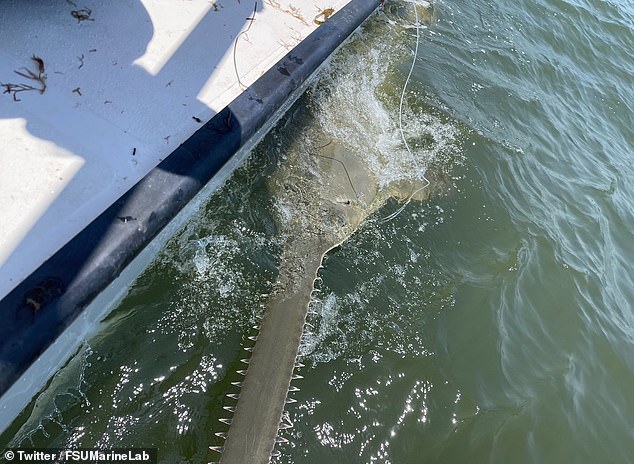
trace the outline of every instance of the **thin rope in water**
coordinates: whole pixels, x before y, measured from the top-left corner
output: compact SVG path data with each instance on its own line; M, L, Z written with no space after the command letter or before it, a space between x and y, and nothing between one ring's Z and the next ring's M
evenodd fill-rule
M403 107L406 93L417 59L420 40L420 24L416 5L413 1L412 4L415 12L416 24L415 22L416 36L416 40L414 54L410 68L401 93L399 108L399 129L403 143L405 146L412 160L418 174L425 182L424 186L412 192L409 197L401 207L393 213L382 219L382 222L388 222L400 215L402 212L408 205L416 194L428 187L430 185L430 181L426 178L422 169L421 168L406 139L403 127Z

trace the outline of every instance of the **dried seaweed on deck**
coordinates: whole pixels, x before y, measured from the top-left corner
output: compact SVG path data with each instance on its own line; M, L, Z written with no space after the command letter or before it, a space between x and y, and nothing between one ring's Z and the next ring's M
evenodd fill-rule
M47 86L46 83L45 64L43 59L39 56L33 55L30 60L34 61L37 67L37 73L25 67L14 71L18 75L29 80L40 83L38 87L27 83L0 83L0 84L4 89L3 95L7 93L12 95L14 101L22 101L17 96L19 92L30 91L38 91L42 95L45 91Z

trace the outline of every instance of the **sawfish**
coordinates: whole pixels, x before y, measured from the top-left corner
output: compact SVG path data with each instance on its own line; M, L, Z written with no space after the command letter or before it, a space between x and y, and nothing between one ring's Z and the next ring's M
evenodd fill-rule
M228 410L234 413L223 449L221 463L268 463L273 453L279 430L289 426L281 421L288 392L294 390L291 384L294 369L315 280L325 255L348 239L369 216L373 214L391 197L407 201L425 199L429 193L428 183L423 177L395 182L381 188L376 176L364 162L362 156L336 142L332 142L319 153L308 153L285 161L284 168L277 171L269 180L269 188L277 200L277 220L279 228L286 231L286 239L280 259L278 278L267 304L244 379L241 383L237 406Z
M290 384L293 379L302 378L293 372L298 365L297 358L316 279L324 258L328 252L340 246L392 197L404 204L425 199L430 195L431 185L415 160L408 158L401 163L409 166L408 174L387 182L381 177L383 166L357 145L341 138L333 138L320 145L298 134L298 141L267 180L269 193L276 199L274 216L278 230L283 232L284 239L278 267L278 275L262 316L253 348L247 348L252 357L243 360L248 368L238 373L245 376L242 382L232 382L240 391L226 396L238 401L235 406L224 406L233 416L220 421L230 426L228 432L217 432L217 436L225 439L224 446L212 446L212 450L222 453L220 462L224 464L266 464L276 455L275 445L286 441L278 432L292 425L282 419L286 403L294 402L287 394L298 389ZM409 156L405 151L387 156L414 157L408 147Z

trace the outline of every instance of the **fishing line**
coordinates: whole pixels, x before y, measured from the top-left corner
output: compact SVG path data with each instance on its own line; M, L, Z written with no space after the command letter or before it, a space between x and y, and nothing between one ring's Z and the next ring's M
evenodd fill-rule
M397 211L382 219L382 222L388 222L400 215L402 212L408 205L416 194L428 187L430 185L430 181L426 178L422 169L421 168L406 139L403 127L403 109L406 91L417 60L420 40L420 24L416 4L412 2L415 14L416 21L415 25L416 33L416 40L413 59L406 79L403 88L400 99L399 110L399 129L402 141L412 160L418 174L425 182L424 186L412 192L405 202Z
M337 162L341 165L346 175L349 182L351 188L356 197L357 201L361 201L357 191L354 186L354 184L347 168L344 162L336 158L325 155L314 153L307 149L304 142L302 140L302 146L304 151L310 155L315 156ZM324 145L315 147L318 149L322 149L332 144L332 140L330 140Z
M329 156L317 154L313 154L316 156L330 160L340 163L343 168L345 172L351 187L358 201L359 200L360 200L359 196L355 188L350 175L344 162L338 159Z
M324 155L319 154L315 154L316 156L338 162L341 164L345 172L351 187L355 195L357 200L361 200L355 188L350 175L344 162L338 159ZM316 148L320 150L327 147L333 143L332 139L325 144L317 147Z
M245 90L247 87L242 82L238 73L236 57L237 45L238 41L242 35L247 34L251 27L255 19L257 8L257 1L255 1L253 13L251 17L245 18L249 23L246 29L238 34L234 42L233 53L233 60L234 68L236 76L238 83L242 90Z

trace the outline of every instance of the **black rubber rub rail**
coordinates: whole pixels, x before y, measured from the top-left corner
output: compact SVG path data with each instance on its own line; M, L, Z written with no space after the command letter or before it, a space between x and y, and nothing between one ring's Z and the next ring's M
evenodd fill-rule
M318 28L168 157L0 301L0 395L4 394L19 377L76 318L91 301L114 280L133 259L247 141L262 128L328 57L378 6L378 0L353 0Z

